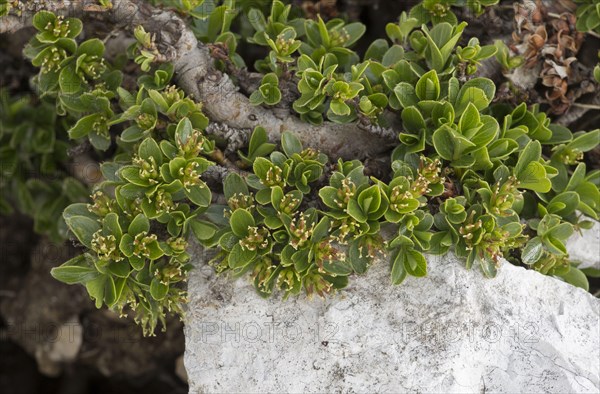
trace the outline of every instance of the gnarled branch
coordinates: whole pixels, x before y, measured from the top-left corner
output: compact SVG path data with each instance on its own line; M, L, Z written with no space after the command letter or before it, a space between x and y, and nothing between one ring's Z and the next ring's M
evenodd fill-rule
M318 149L333 158L358 159L374 156L390 149L395 141L384 134L375 135L360 128L357 123L349 124L338 124L327 122L321 125L312 125L304 122L291 112L286 113L252 105L246 96L240 93L227 74L223 74L215 68L207 46L199 42L180 16L171 11L155 8L147 3L137 0L113 0L113 7L109 9L99 7L95 1L88 0L70 1L53 1L47 0L41 6L26 10L21 18L10 16L1 19L0 32L12 32L31 24L31 18L37 9L46 9L63 15L78 16L91 13L100 13L114 23L125 28L141 25L148 31L156 34L156 44L167 60L173 63L178 84L187 94L202 102L204 110L212 121L222 123L236 129L252 129L259 125L265 128L270 140L279 142L282 132L289 131L296 133L305 146Z

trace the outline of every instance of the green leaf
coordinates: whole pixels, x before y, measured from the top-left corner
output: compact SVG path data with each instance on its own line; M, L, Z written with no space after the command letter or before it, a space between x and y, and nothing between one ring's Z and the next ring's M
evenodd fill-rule
M84 216L68 216L70 217L65 217L65 221L69 228L81 243L91 250L91 241L94 233L100 230L100 224L96 221L88 217Z
M381 204L381 190L378 185L373 185L366 189L361 192L358 197L357 201L361 208L361 211L367 214L375 212L378 210Z
M581 270L587 277L596 278L600 278L600 269L596 269L591 267L590 268L586 268Z
M99 275L98 271L93 267L87 266L87 261L85 255L80 255L71 259L60 266L51 269L51 275L56 279L67 284L83 284L95 278Z
M189 198L191 202L200 207L208 207L211 202L211 192L207 185L203 184L204 185L194 185L185 190L185 195Z
M496 86L494 82L490 79L486 78L473 78L463 84L462 88L465 89L471 87L477 88L483 91L486 97L488 102L490 102L494 99L496 90Z
M319 195L324 204L328 207L334 209L341 209L338 205L337 198L337 189L333 187L329 186L325 186L319 190Z
M440 84L437 72L435 70L431 70L422 76L417 83L415 88L415 92L417 96L420 100L437 100L440 95Z
M460 118L459 123L459 128L460 132L464 135L470 130L475 129L481 126L481 121L479 112L473 103L469 103L466 109Z
M490 101L488 99L485 93L482 89L471 87L466 88L463 86L460 91L454 106L455 108L456 115L459 116L464 112L470 103L471 103L480 111L488 107Z
M367 220L367 216L365 212L363 212L361 207L358 202L354 199L349 200L349 201L347 210L349 215L357 221L361 223L365 223Z
M131 269L129 263L126 261L118 261L120 262L111 261L108 266L108 269L110 273L118 277L122 278L126 278L130 275Z
M423 254L413 249L409 249L404 252L405 256L404 267L408 274L417 277L422 277L426 276L427 272L427 265L426 260Z
M228 256L228 264L231 269L239 269L244 267L251 263L255 258L257 254L256 250L249 250L241 247L240 243L236 243L232 248Z
M329 233L330 225L330 219L327 217L322 217L314 229L311 238L311 242L317 242L321 240L326 237Z
M140 257L133 256L128 258L131 265L136 271L140 271L144 268L146 261L144 258Z
M102 134L99 133L95 131L93 131L88 135L89 139L92 146L97 149L102 151L107 150L110 146L111 140L110 135Z
M61 90L63 94L68 95L77 94L82 90L83 86L83 82L81 78L75 71L74 67L68 66L62 69L59 75L59 85Z
M547 208L548 212L552 214L556 214L560 216L565 217L573 213L577 208L580 202L580 195L576 192L570 191L568 192L564 192L556 196L548 203Z
M422 130L426 128L425 121L420 111L414 106L404 108L401 114L402 119L403 123L404 129L412 133L418 133Z
M521 253L521 258L523 263L528 265L532 265L536 263L542 256L543 252L543 247L542 240L538 237L536 237L527 242Z
M32 23L35 28L39 31L45 31L46 27L50 22L52 26L57 18L54 13L42 10L36 13L33 18Z
M150 229L150 224L148 219L145 215L140 213L133 219L128 228L128 234L132 236L145 232L148 232Z
M600 129L581 134L583 135L577 137L571 142L567 146L568 149L575 150L582 152L587 152L593 149L600 144Z
M532 140L528 143L520 154L516 165L514 169L514 174L518 177L526 168L531 162L538 162L541 157L541 145L539 141Z
M335 100L330 102L330 107L331 111L335 114L341 116L351 115L351 110L349 106L345 103L341 101Z
M563 223L551 228L547 233L548 236L550 236L559 240L566 241L573 233L573 225L569 223Z
M563 280L572 285L584 289L585 291L589 291L589 283L587 278L585 274L580 270L572 266L567 273L561 276Z
M435 148L437 153L445 160L452 161L454 157L455 145L454 139L451 131L448 127L444 125L434 132L433 137L433 144Z
M95 305L98 309L102 306L104 298L105 292L105 284L108 277L101 275L96 278L90 281L85 284L87 292L95 301Z
M201 220L191 219L189 223L191 229L194 234L198 240L203 241L209 240L216 234L217 228L212 224Z
M152 297L153 298L158 301L159 301L163 300L166 296L168 292L169 288L169 286L163 283L162 284L158 278L153 278L150 285L150 293Z
M238 207L232 214L230 219L230 223L233 233L237 236L241 238L246 237L249 233L249 227L254 227L256 224L254 219L251 213L244 209Z
M358 274L362 274L366 272L368 267L369 261L366 251L362 250L359 240L355 240L350 243L348 254L348 259L351 265L353 270Z
M100 116L99 114L93 114L85 116L78 120L76 124L72 128L68 130L68 134L71 139L77 139L86 136L93 130L93 126L95 122L99 120Z
M228 200L233 196L237 194L248 195L249 191L247 186L244 180L241 176L236 173L230 173L225 179L223 184L224 196Z
M396 256L392 255L392 264L391 277L393 285L399 285L404 281L407 276L407 272L404 267L405 255L402 251L397 251L395 255Z
M283 151L285 152L286 156L290 157L296 153L301 153L302 149L302 145L300 141L296 135L290 132L283 132L281 139L282 147Z
M147 160L151 157L153 157L157 165L161 165L163 161L162 151L156 141L153 138L149 137L143 140L138 149L138 155L143 159Z
M402 108L410 107L411 106L415 106L418 104L419 100L415 92L415 88L410 84L405 82L400 82L394 89L394 93L396 97L400 103Z
M542 193L546 193L550 191L552 186L550 181L547 177L546 171L543 165L538 162L530 162L517 176L519 183L518 187L531 190Z
M479 260L482 271L484 275L488 278L494 278L497 274L497 269L496 264L494 260L488 257L484 257Z

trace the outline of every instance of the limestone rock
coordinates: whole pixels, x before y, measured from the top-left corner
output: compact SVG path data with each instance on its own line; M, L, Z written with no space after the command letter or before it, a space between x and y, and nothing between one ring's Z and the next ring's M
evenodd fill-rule
M325 300L317 299L309 300L302 296L284 301L277 297L266 300L257 296L247 279L233 281L225 276L216 277L211 268L201 264L191 275L189 282L190 304L185 328L186 340L185 364L189 377L190 393L229 392L451 392L598 392L600 388L600 300L582 290L550 277L503 262L496 279L487 279L476 269L468 271L453 254L442 257L428 256L429 270L426 278L409 278L400 286L390 286L388 263L383 261L375 263L366 276L353 279L346 290Z
M576 233L571 237L567 243L567 249L571 261L580 262L578 268L582 269L587 268L594 268L600 270L600 223L595 221L592 229L583 231L583 234Z

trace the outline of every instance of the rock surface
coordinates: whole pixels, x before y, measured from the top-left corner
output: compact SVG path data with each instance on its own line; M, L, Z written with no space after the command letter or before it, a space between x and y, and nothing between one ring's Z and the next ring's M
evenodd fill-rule
M457 392L560 392L599 393L600 386L600 300L582 290L555 279L503 262L496 279L485 279L477 269L467 271L462 262L452 255L442 257L428 256L429 273L425 278L409 278L400 286L390 286L388 262L381 261L373 265L365 277L353 279L346 290L326 300L317 299L309 300L302 296L284 301L277 297L265 300L257 296L248 280L233 281L225 276L216 277L211 268L203 265L192 271L189 283L190 303L185 327L186 341L185 364L189 378L190 393L235 392Z
M592 229L585 231L582 235L576 232L569 240L567 244L567 250L572 261L580 262L578 268L582 269L589 268L594 268L600 270L600 223L594 221L594 225Z

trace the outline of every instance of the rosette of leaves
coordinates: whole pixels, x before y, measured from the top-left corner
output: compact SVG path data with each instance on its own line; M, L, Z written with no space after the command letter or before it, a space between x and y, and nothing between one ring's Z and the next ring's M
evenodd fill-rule
M444 192L443 179L441 172L441 162L423 157L418 158L416 154L407 154L403 160L397 160L393 162L392 167L394 171L394 176L388 185L382 184L383 189L388 197L389 203L389 208L385 215L385 219L391 223L397 223L406 215L414 212L427 204L428 198L439 196Z
M497 50L496 45L487 45L483 47L479 45L479 39L475 37L472 37L464 48L459 45L456 49L456 55L460 63L464 65L465 69L467 75L473 75L477 70L477 66L484 60L490 58L496 54Z
M361 96L358 105L358 109L361 115L365 117L371 121L371 123L376 124L380 116L388 105L388 99L386 95L382 93L374 93L367 96Z
M423 0L411 9L409 16L418 20L420 24L430 23L437 24L445 22L453 24L457 24L457 18L451 8L454 6L459 7L466 7L471 12L478 16L481 15L486 7L498 4L499 0Z
M105 90L113 90L120 84L121 74L117 71L111 71L109 66L103 57L105 48L103 42L98 39L89 39L78 45L75 40L79 35L82 29L82 24L80 20L75 18L64 18L45 11L40 11L34 17L33 23L38 32L30 41L24 52L26 56L30 58L34 66L40 67L41 71L37 78L38 85L46 94L77 95L81 93L85 87L105 86Z
M104 44L99 39L90 39L78 45L75 39L81 33L82 25L80 19L57 17L52 12L40 11L34 17L33 22L38 32L30 41L24 51L25 55L31 59L33 65L40 68L40 73L33 79L43 93L42 97L58 98L55 103L57 115L70 115L79 119L78 124L69 131L69 136L74 139L87 136L94 147L101 150L106 150L110 144L109 123L113 115L110 101L121 82L121 72L111 69L104 59ZM94 90L93 94L85 90Z
M269 56L264 59L257 60L254 65L257 70L265 72L274 71L279 72L283 71L281 65L293 62L292 56L298 49L302 42L295 40L304 34L303 19L299 18L290 20L291 5L285 5L279 0L272 1L269 17L265 17L262 11L256 8L252 8L248 11L247 18L255 31L252 37L247 38L248 42L261 46L265 46L270 48Z
M165 130L169 136L174 136L177 125L183 118L187 118L195 130L203 130L208 124L208 120L201 110L201 106L188 97L180 90L168 84L172 74L172 67L165 67L154 71L154 77L145 74L139 78L138 83L141 87L137 94L133 94L121 88L117 90L123 112L112 119L111 124L129 122L130 126L123 130L118 141L130 145L148 136L156 135ZM212 151L215 143L202 137L202 152L207 153Z
M488 144L497 138L499 131L499 126L497 121L493 117L486 115L481 115L478 109L473 103L469 103L459 119L458 124L444 124L437 129L433 134L432 138L433 144L438 154L444 159L450 162L453 167L458 168L471 168L475 170L483 170L492 168L494 166L489 157Z
M296 39L297 32L292 27L288 27L278 34L275 40L274 40L267 36L266 41L268 45L271 49L268 58L268 62L261 63L258 69L267 69L280 73L287 70L289 64L294 62L295 60L292 56L299 48L302 42Z
M110 123L113 119L114 115L109 98L102 95L95 95L91 93L83 93L76 101L72 101L68 105L72 112L76 111L80 114L88 114L81 117L74 126L67 131L70 138L76 140L85 137L87 137L92 145L97 149L102 150L107 150L111 144Z
M299 49L300 53L311 57L313 61L319 62L321 58L327 54L331 54L335 56L338 63L344 71L348 71L350 66L358 62L359 58L357 54L349 48L359 40L366 31L366 26L359 22L355 22L347 24L341 19L335 18L324 22L319 15L317 21L309 19L304 21L304 28L306 36L306 41L303 41Z
M492 164L489 157L488 144L497 138L499 131L498 122L491 116L481 115L480 111L486 109L494 96L495 86L491 80L483 78L474 78L461 86L456 78L452 77L443 87L436 71L432 70L423 75L414 86L406 82L400 82L394 90L399 104L403 109L401 114L405 132L400 134L400 141L404 144L397 149L397 154L419 152L432 144L441 158L453 162L454 167L469 167L474 164L480 169L491 168ZM448 93L445 97L441 93Z
M134 30L134 35L137 41L131 45L128 49L130 55L134 56L135 63L139 64L142 71L149 71L153 62L158 61L160 54L155 44L153 35L145 30L143 26L137 26Z
M236 6L236 0L225 0L221 5L211 0L205 0L195 7L189 14L194 17L191 27L198 39L205 43L221 43L226 46L229 57L235 66L240 67L245 67L245 63L243 59L237 52L238 38L239 36L231 32L231 26L233 22L238 15L239 10Z
M391 276L392 284L400 284L409 275L419 277L426 275L426 262L423 252L430 250L430 241L435 233L431 232L434 217L421 208L427 205L428 198L441 195L444 190L440 162L422 157L420 158L413 154L405 156L405 161L398 160L393 163L394 176L388 185L382 184L383 189L388 197L389 207L385 214L385 220L396 225L398 230L388 243L387 248L390 252Z
M138 79L138 85L143 88L149 91L154 90L161 91L167 88L173 76L174 69L173 64L167 63L161 65L155 70L153 74L145 74L141 75Z
M465 22L458 24L452 24L443 22L430 29L424 24L420 30L413 31L409 38L411 46L417 54L423 56L426 64L429 69L437 71L438 74L443 75L451 74L455 68L455 64L451 61L454 50L464 31L467 25Z
M280 34L289 27L292 26L298 35L302 32L303 22L302 18L289 19L292 9L292 5L286 5L282 2L278 0L273 0L271 6L269 14L267 18L260 9L252 7L248 12L247 18L255 31L252 37L248 37L248 42L264 46L268 45L267 39L275 41Z
M386 33L390 40L396 44L404 45L405 47L408 43L409 36L413 29L420 25L418 18L413 17L409 17L406 12L402 12L398 20L398 23L388 23L386 26Z
M330 98L327 114L328 119L338 123L348 123L356 118L356 111L353 106L348 104L348 102L352 101L364 88L361 83L351 81L349 82L337 80L330 80L328 84L325 87L325 91Z
M65 18L57 16L50 12L44 11L40 11L34 15L32 23L38 32L30 41L24 50L25 56L31 59L33 66L40 67L41 71L38 77L38 82L42 91L50 93L56 91L58 86L59 78L63 63L72 57L77 50L77 43L75 39L81 32L82 28L82 24L80 20L75 18ZM63 85L66 85L67 79L65 74Z
M410 9L409 16L416 19L419 24L424 24L431 23L435 25L444 22L456 25L458 22L457 18L451 8L453 6L457 3L457 0L424 0Z
M358 161L345 162L339 161L337 171L333 172L329 180L329 185L319 189L319 195L323 204L327 207L326 214L332 218L332 236L336 237L340 242L347 242L356 240L362 236L374 236L378 234L380 229L380 220L386 212L389 204L387 195L378 184L373 185L364 174L364 166Z
M321 124L323 120L324 103L327 98L325 88L333 76L337 66L333 57L329 56L324 56L317 65L309 56L303 55L298 60L298 70L297 74L300 78L298 85L298 89L301 95L293 104L293 109L300 114L301 119L313 124Z
M284 187L292 187L305 194L311 192L310 184L320 178L323 173L323 168L327 161L327 157L323 154L310 148L304 149L298 138L293 133L283 132L281 141L283 153L276 151L270 154L269 159L262 157L257 157L253 163L253 174L248 177L249 185L257 190L256 198L259 203L267 203L271 198L271 191L274 186Z
M572 140L565 144L561 144L553 147L553 153L549 164L559 172L552 179L552 192L544 197L548 204L546 208L549 213L557 213L562 217L571 219L576 209L584 214L597 220L600 207L600 193L598 189L600 172L596 170L586 174L586 165L583 161L583 154L597 146L600 140L600 130L575 133ZM575 221L570 220L573 224Z
M389 242L388 247L391 251L390 255L391 267L391 279L393 284L397 285L403 282L408 275L416 277L422 277L427 275L427 263L423 253L430 249L430 242L433 234L430 230L433 224L433 216L422 210L418 210L403 216L399 223L399 227L398 234Z
M267 73L262 79L261 84L258 89L251 94L249 98L250 102L254 105L266 104L267 105L275 105L279 103L281 99L281 92L279 88L279 79L275 73Z
M525 238L521 235L523 229L519 221L518 216L514 215L507 217L498 217L490 213L486 213L483 205L475 200L470 202L465 198L449 198L440 208L440 212L434 216L434 226L440 231L431 238L431 253L446 253L451 246L458 257L466 258L466 268L471 268L474 263L478 264L486 277L495 277L499 261L508 251L522 246Z

